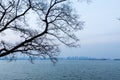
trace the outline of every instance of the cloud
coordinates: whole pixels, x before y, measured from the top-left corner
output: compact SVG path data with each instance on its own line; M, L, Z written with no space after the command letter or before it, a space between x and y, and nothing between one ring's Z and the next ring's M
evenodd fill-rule
M107 35L97 36L86 39L81 39L81 44L84 45L94 45L101 44L114 43L120 43L120 35L118 34L114 35Z
M22 40L20 37L20 35L19 37L17 32L13 32L10 30L6 30L5 32L0 34L0 41L10 42L15 43L13 42L18 42Z

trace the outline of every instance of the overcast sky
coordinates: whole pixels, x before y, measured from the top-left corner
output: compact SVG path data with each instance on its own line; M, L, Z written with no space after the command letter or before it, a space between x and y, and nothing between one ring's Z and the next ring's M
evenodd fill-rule
M84 2L80 3L74 2L75 6L79 15L81 15L81 19L85 21L85 25L83 30L79 33L78 34L80 38L81 48L75 48L69 49L71 48L66 48L66 47L61 50L62 51L61 56L85 56L89 57L106 58L120 58L120 21L118 19L120 16L120 0L92 0L92 2L88 4ZM63 50L64 49L66 50Z
M85 21L85 25L83 30L77 34L80 38L80 42L81 46L80 48L72 48L62 47L60 56L84 56L88 57L105 58L120 58L120 21L117 19L120 18L120 0L92 0L92 2L87 4L86 2L78 3L80 2L74 2L77 0L71 0L74 1L73 6L75 6L76 10L76 13L80 14L81 20ZM17 39L15 38L14 37L12 33L7 39L8 41L8 38L12 38L12 40Z

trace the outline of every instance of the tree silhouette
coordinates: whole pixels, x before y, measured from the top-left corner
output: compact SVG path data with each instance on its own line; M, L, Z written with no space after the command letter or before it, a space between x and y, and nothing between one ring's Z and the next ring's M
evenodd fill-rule
M53 62L55 59L55 55L56 57L58 52L59 54L59 47L60 43L62 43L70 47L75 47L79 45L77 43L79 40L75 34L77 30L78 31L81 30L84 22L83 22L79 20L79 16L74 12L74 8L73 10L69 0L0 0L0 57L8 56L12 59L16 57L17 53L22 53L20 54L26 55L31 59L35 56L44 56L42 57L48 56ZM18 41L12 41L1 39L5 36L10 34L8 33L13 33L14 37L18 38L19 37ZM32 21L36 22L36 25L30 25L31 22L32 24Z

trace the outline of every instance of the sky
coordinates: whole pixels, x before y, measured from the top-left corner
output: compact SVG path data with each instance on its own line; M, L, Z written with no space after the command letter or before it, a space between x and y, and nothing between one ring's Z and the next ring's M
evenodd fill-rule
M117 19L120 18L120 0L91 0L93 1L89 3L83 2L75 2L78 0L70 0L73 1L72 6L74 6L75 10L78 15L80 15L81 20L85 21L85 26L83 26L83 30L82 30L79 32L77 34L80 39L80 46L82 47L76 48L69 48L65 46L62 46L61 48L61 52L59 56L65 57L70 56L83 56L87 57L104 58L120 58L120 20ZM16 36L15 39L13 33L10 33L8 34L12 36L8 36L7 40L10 39L9 41L10 41L16 40ZM8 30L7 33L9 32ZM33 22L32 20L31 22Z
M83 30L78 33L78 35L80 38L80 43L81 47L79 48L71 48L71 49L67 47L63 47L61 48L61 52L60 56L83 56L99 58L120 58L120 21L117 19L120 18L120 0L92 0L92 2L91 3L81 2L82 3L74 2L73 5L75 6L76 12L80 15L81 19L81 20L85 21L85 27L84 25Z

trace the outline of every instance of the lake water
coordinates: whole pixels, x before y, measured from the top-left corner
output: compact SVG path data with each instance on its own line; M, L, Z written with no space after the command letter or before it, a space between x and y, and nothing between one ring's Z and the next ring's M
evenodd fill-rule
M36 63L32 64L28 61L21 60L20 62L19 60L17 61L9 62L0 60L0 80L120 80L120 61L105 61L85 60L78 60L62 61L56 62L58 63L54 65L49 61L36 61L34 62Z

